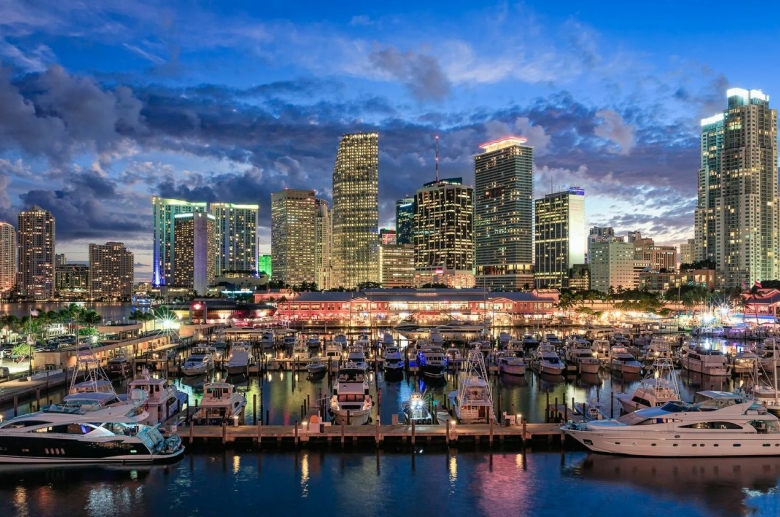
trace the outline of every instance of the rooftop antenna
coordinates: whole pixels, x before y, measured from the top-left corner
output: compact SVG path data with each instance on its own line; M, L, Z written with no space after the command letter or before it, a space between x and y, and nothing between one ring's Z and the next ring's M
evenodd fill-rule
M439 157L438 146L439 138L437 134L435 137L435 181L438 185L439 179Z

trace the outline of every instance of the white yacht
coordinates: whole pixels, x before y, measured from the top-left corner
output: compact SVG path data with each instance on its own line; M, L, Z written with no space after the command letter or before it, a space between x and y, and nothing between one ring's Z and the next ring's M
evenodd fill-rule
M522 376L526 373L527 365L522 356L515 355L519 352L502 352L498 358L498 366L500 374Z
M296 345L296 336L293 334L288 334L283 337L282 345L286 348L292 347Z
M329 411L337 425L345 424L350 425L360 425L368 423L373 403L369 391L368 379L365 370L348 362L338 373L333 395L330 402Z
M421 374L428 377L439 378L443 377L447 367L447 355L442 347L433 344L429 344L418 351L417 358L417 365Z
M309 358L309 350L305 342L301 341L295 343L292 352L292 359L299 362L303 361L307 361Z
M754 401L729 392L708 391L697 394L701 402L690 404L670 402L664 406L638 410L618 418L566 424L560 429L591 450L597 452L635 456L679 457L774 456L780 455L780 420Z
M247 373L248 366L250 361L250 347L248 344L241 342L237 342L232 346L230 358L226 367L229 375L235 375Z
M271 350L275 347L275 342L274 333L270 331L267 331L262 334L260 341L260 347L264 350Z
M319 349L321 345L321 342L318 336L311 335L306 342L307 347L310 348L315 349Z
M218 424L231 419L240 415L246 406L246 396L236 392L233 385L225 382L204 383L204 394L200 402L199 408L193 417L198 423L213 424Z
M547 343L555 347L561 346L561 342L557 335L553 333L549 333L544 336L543 343Z
M629 353L625 347L616 345L611 348L610 353L610 367L612 371L617 372L631 374L640 374L642 369L642 364L638 362L634 356L630 353Z
M536 351L533 362L537 370L541 373L549 375L562 375L565 369L565 365L555 351L554 347L548 342L542 342Z
M333 337L333 344L339 345L342 349L346 347L348 345L348 341L346 335L342 334L339 334Z
M611 347L609 341L605 339L594 339L591 345L591 349L596 359L603 363L608 363L610 356L610 351Z
M210 347L196 346L192 348L190 355L181 366L181 371L184 376L191 376L202 375L208 373L215 368L212 350Z
M383 357L383 367L385 374L399 374L403 372L404 368L404 359L398 347L390 345L384 348Z
M743 351L738 353L733 357L732 368L732 373L736 375L751 375L757 367L757 362L759 361L759 357L755 353L748 351Z
M358 368L363 370L367 370L368 366L366 359L365 352L362 346L356 344L354 345L350 345L347 350L347 355L346 362L351 363L353 367Z
M188 401L188 395L180 391L165 378L153 378L147 369L144 369L139 377L130 382L128 386L128 397L132 400L137 400L143 403L143 407L148 414L145 423L150 424L162 423L184 409ZM138 397L139 391L145 395Z
M577 373L594 374L598 373L601 365L599 360L595 356L590 344L585 340L574 339L566 346L564 357L567 363L574 365L577 369Z
M674 361L675 358L672 352L671 344L666 340L658 338L654 338L644 350L644 358L646 363L652 363L661 358L666 358Z
M317 357L317 358L310 359L306 367L309 376L313 378L327 372L328 366L321 358Z
M342 346L334 342L330 342L326 347L324 359L325 362L329 362L332 369L335 365L336 369L337 367L343 357L343 351Z
M682 368L693 372L711 376L729 376L729 371L727 359L721 351L701 347L689 348L683 347L680 352Z
M500 349L504 349L508 348L510 341L512 341L512 336L508 333L504 332L500 332L498 340L498 348Z
M495 421L495 417L490 386L487 380L487 374L482 353L478 350L470 350L468 358L468 370L460 379L458 390L450 393L449 398L455 415L459 422L463 424L485 423Z
M539 340L531 334L524 334L522 340L522 345L526 350L538 347L539 343Z
M355 345L363 347L364 349L368 349L370 346L370 340L367 334L363 333L355 340Z
M668 354L662 353L653 363L650 374L642 380L633 392L614 395L620 403L624 411L629 412L650 407L660 407L669 402L682 402L672 360Z

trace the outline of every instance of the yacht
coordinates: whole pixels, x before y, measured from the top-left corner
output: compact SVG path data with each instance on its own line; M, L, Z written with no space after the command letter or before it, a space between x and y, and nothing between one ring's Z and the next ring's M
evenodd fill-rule
M351 363L353 367L366 371L368 367L364 350L362 346L356 344L348 347L347 352L347 357L346 362Z
M754 353L747 351L738 352L733 358L732 367L732 374L739 375L749 375L753 373L757 366L757 362L759 361L759 357Z
M509 334L505 332L501 332L499 335L498 342L498 348L500 349L504 349L508 348L510 341L512 341L512 336Z
M331 369L336 368L337 369L340 362L343 356L343 349L339 344L332 342L327 345L325 352L324 360L331 365Z
M327 365L321 358L317 357L317 358L310 359L306 367L309 376L314 377L326 373L328 369Z
M562 431L595 452L636 456L680 457L775 456L780 455L780 421L764 407L752 400L730 392L708 391L697 394L698 401L692 404L670 402L663 406L638 410L616 419L595 420L583 423L569 423L561 427Z
M629 353L625 347L616 345L611 348L610 353L610 367L613 371L630 374L641 374L642 366L631 353Z
M285 336L284 336L282 344L286 348L292 347L296 345L296 338L294 334L289 334Z
M604 339L594 339L591 345L591 349L596 359L603 363L608 363L610 356L610 345L608 340Z
M246 374L250 360L250 348L248 344L242 342L238 342L232 346L231 355L226 367L229 375Z
M519 352L505 352L498 356L498 366L500 374L522 376L526 373L527 365L522 356L514 355Z
M672 358L667 354L660 354L652 364L651 373L643 379L633 392L614 395L620 403L624 411L629 412L650 407L660 407L670 402L682 402L677 381L675 376Z
M644 353L645 363L653 363L660 358L666 358L674 362L675 358L672 352L671 344L663 339L654 338L650 341L649 345L645 348Z
M319 349L321 345L321 343L320 339L316 336L310 336L307 341L306 344L308 348Z
M342 334L339 334L333 337L333 344L339 345L342 349L346 347L348 345L348 341L346 335Z
M395 346L395 343L393 338L391 334L387 333L386 332L383 336L381 344L382 348L391 347Z
M447 356L447 360L448 366L455 366L460 363L464 361L463 357L460 350L456 346L451 346L444 351Z
M339 370L336 383L329 407L329 411L337 425L345 424L350 425L362 425L368 423L373 403L369 391L368 379L365 369L357 367L353 363L348 363Z
M711 376L728 376L729 374L727 359L721 351L709 349L698 346L692 349L684 347L681 350L681 362L682 368L693 372Z
M383 354L383 368L386 375L393 374L402 374L405 365L403 356L402 356L398 347L394 346L385 346Z
M128 386L128 397L132 400L137 400L143 403L143 406L148 415L144 423L151 424L163 423L182 410L188 402L188 395L180 391L166 379L152 377L147 369L144 369L139 377L131 381ZM139 392L143 394L139 397Z
M450 393L449 398L456 417L461 424L488 423L495 420L490 386L487 380L487 374L482 353L477 350L470 350L468 358L468 366L467 371L460 379L458 390Z
M357 339L355 342L355 345L363 347L364 349L368 349L370 346L370 340L368 336L364 333L362 333Z
M305 342L299 340L294 346L292 352L292 359L297 362L309 360L309 350Z
M141 423L147 415L142 408L131 404L123 404L93 411L87 411L82 408L47 407L41 411L13 418L0 424L0 463L34 463L57 464L94 463L116 463L129 464L162 463L172 461L180 457L184 450L180 438L175 435L165 439L156 427Z
M260 347L264 350L273 350L275 343L274 333L270 331L267 331L262 334L260 341Z
M438 328L434 328L429 330L429 336L428 340L431 345L444 347L444 339L441 333Z
M402 403L402 412L404 416L405 423L408 425L413 423L416 425L429 425L433 424L433 417L429 406L429 402L424 395L418 392L413 392L411 395L409 400Z
M539 346L539 340L531 334L524 334L522 341L522 345L526 350L533 349Z
M192 416L198 424L220 424L225 421L233 419L241 414L245 408L246 404L246 396L236 392L232 384L225 382L204 383L204 394L200 402L199 410Z
M131 372L132 368L130 363L125 356L117 356L108 360L106 366L106 372L109 376L116 377L127 377Z
M557 335L552 333L549 333L545 335L543 342L545 342L555 347L561 346L561 342Z
M615 345L625 347L629 346L631 343L629 338L620 332L615 332L612 337L612 340Z
M577 373L598 374L600 367L600 362L595 356L588 341L575 339L566 347L564 357L566 362L576 367Z
M548 342L542 342L536 351L533 362L539 372L544 374L553 375L562 375L565 369L565 365L555 351L554 347Z
M197 346L193 347L190 355L181 366L181 371L184 376L191 376L202 375L207 373L214 369L215 366L211 347Z
M425 376L435 378L443 378L447 365L447 357L443 348L434 344L430 344L418 350L417 359L417 363L420 373Z

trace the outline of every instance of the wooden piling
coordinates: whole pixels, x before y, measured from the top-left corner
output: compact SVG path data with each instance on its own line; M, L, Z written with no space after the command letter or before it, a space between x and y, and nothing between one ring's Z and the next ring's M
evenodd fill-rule
M253 394L252 410L253 420L253 421L256 425L257 423L257 394Z
M223 421L222 424L222 444L225 445L227 441L227 422Z
M450 419L446 420L446 437L445 442L448 447L450 444Z
M490 417L489 422L489 446L492 450L493 442L493 425L494 419Z
M256 421L257 431L257 443L258 449L261 449L262 437L262 422L258 421L257 423Z
M294 428L294 437L295 448L297 449L299 445L298 421L295 421Z
M193 443L193 430L194 424L193 420L190 420L189 425L189 445L191 446Z
M413 448L415 445L416 437L415 420L411 418L411 432L412 430L411 439L411 444Z
M18 415L18 395L14 395L13 399L14 413L14 417L17 417Z

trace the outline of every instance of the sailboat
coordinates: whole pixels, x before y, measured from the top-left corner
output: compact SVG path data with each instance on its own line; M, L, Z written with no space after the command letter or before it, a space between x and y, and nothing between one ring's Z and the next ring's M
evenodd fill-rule
M768 411L777 416L780 415L780 394L778 394L777 377L777 356L773 353L773 385L761 384L761 373L765 373L759 360L755 362L754 384L750 389L752 395L755 400L766 407Z
M496 420L493 407L492 394L482 352L477 349L473 349L469 351L466 373L460 379L458 390L451 392L449 396L455 415L459 422L463 424L486 423Z

